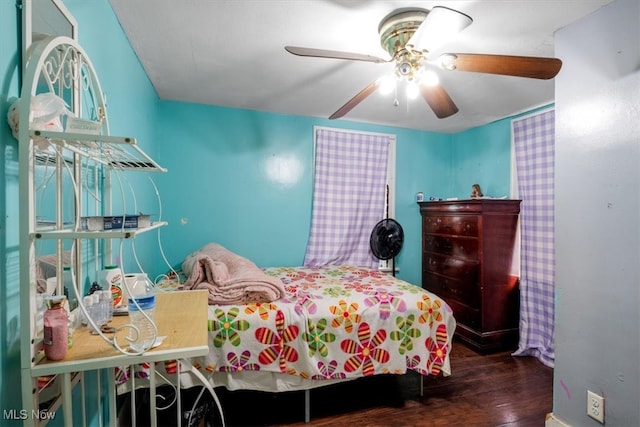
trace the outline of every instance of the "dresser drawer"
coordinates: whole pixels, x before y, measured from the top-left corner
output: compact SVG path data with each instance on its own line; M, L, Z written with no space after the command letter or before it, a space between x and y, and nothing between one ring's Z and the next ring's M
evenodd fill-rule
M423 274L423 287L447 300L452 299L456 300L472 308L480 310L481 304L481 293L479 285L474 281L463 281L425 271Z
M480 309L469 306L454 299L443 296L442 297L452 310L454 318L456 319L457 324L466 326L476 330L480 330L482 325L481 318L481 313Z
M423 270L453 278L460 281L474 283L478 283L479 263L459 258L452 257L440 254L425 252L423 255Z
M427 233L446 234L466 236L474 237L478 235L478 215L446 215L438 216L436 215L423 217L423 230Z
M478 261L478 248L479 244L477 238L452 236L431 234L425 234L424 237L423 247L425 252L430 252L462 258L473 261Z

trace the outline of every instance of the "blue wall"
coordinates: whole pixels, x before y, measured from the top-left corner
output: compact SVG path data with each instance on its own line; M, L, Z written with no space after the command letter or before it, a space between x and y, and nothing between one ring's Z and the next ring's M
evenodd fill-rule
M165 101L160 101L120 28L107 0L65 0L67 6L78 21L80 43L88 53L99 75L103 90L107 95L111 134L135 136L143 149L169 169L168 173L153 176L160 190L162 205L158 205L152 186L146 178L132 178L140 208L147 213L160 214L171 224L160 232L164 250L170 264L177 267L189 252L210 241L216 241L251 258L259 265L299 265L302 261L309 231L311 210L313 125L397 134L396 216L405 229L406 243L397 261L401 278L416 284L421 281L420 240L420 218L415 199L416 192L442 197L468 197L472 183L480 182L488 195L508 195L510 119L453 135L424 132L395 128ZM1 409L20 409L19 341L18 230L17 144L5 124L0 126L2 213L0 220L0 404ZM16 7L12 1L0 1L0 121L4 124L10 97L18 97L18 82L20 41ZM135 238L136 252L152 275L168 270L158 251L155 235Z
M420 219L414 193L449 186L451 140L452 136L411 130L331 121L321 119L171 102L160 102L159 162L170 170L160 180L164 216L171 225L163 231L163 242L172 242L164 248L170 263L180 263L188 253L209 242L215 241L253 260L260 266L301 265L309 233L312 202L312 179L313 126L327 126L390 133L397 135L397 193L396 216L406 229L407 243L398 260L401 276L416 283L420 280L419 248L421 243L419 237Z
M112 135L135 137L140 147L152 157L157 157L158 144L155 143L158 119L157 114L158 98L153 87L126 38L108 1L65 0L65 4L78 22L79 43L88 54L96 71L106 98L110 131ZM149 214L158 214L158 205L153 187L146 174L128 173L123 176L124 191L120 192L118 182L114 183L115 190L113 195L114 213L120 204L125 204L129 213L141 212ZM145 270L151 270L158 252L156 242L156 236L152 234L141 235L134 240L125 242L122 257L117 254L118 247L114 244L114 261L127 272L140 271L132 257L132 245L135 245L136 255ZM134 198L137 209L133 210ZM135 189L135 194L131 193L130 188Z
M451 146L452 150L452 165L451 169L452 193L451 197L468 198L471 192L471 184L479 183L485 196L496 197L510 196L510 168L511 156L510 152L511 136L511 118L468 130L454 135Z

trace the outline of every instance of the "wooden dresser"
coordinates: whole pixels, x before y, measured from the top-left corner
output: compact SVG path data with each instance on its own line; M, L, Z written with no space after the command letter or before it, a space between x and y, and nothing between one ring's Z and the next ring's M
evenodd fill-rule
M457 323L456 336L482 353L500 349L515 348L518 339L519 309L518 278L510 275L519 210L520 200L490 199L473 199L469 200L419 202L422 219L422 286L443 298L452 307Z

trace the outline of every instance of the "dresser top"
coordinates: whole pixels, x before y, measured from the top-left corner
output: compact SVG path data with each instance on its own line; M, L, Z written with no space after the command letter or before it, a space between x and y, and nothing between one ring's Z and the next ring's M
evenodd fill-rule
M417 202L420 208L421 213L429 213L433 212L448 213L462 213L466 212L473 213L508 213L515 214L519 213L521 200L515 199L495 199L481 198L479 199L447 200L445 201L429 201Z

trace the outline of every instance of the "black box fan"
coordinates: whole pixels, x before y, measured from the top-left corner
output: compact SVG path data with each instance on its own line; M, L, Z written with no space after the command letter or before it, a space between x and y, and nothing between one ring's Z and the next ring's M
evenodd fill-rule
M381 260L392 260L392 274L395 275L395 267L393 259L400 251L403 245L404 235L401 225L395 220L390 218L386 218L377 223L373 229L370 238L370 247L372 252L375 257Z

